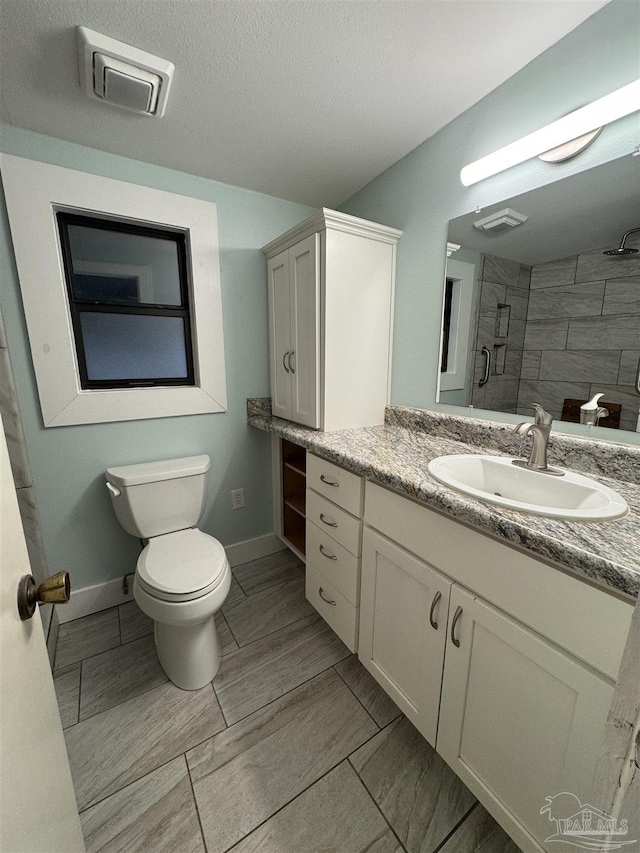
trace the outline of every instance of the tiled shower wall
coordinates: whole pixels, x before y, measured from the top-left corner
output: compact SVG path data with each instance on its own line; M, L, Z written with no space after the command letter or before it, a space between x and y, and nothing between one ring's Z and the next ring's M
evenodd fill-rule
M46 556L44 548L39 514L27 452L25 439L4 326L0 311L0 412L11 464L15 487L31 565L31 572L38 583L42 582L49 574ZM53 610L51 604L40 607L45 636L48 634Z
M531 400L541 400L555 418L560 418L564 398L588 399L597 392L604 392L603 401L622 404L620 429L635 430L640 399L633 389L640 358L640 253L627 256L607 256L600 249L546 264L536 265L532 269L522 368L518 394L517 413L529 415ZM637 242L628 245L639 247Z
M522 362L528 304L531 267L492 255L481 255L481 267L478 287L479 301L474 350L474 377L471 402L473 406L506 412L516 413ZM486 359L481 350L485 345L492 354L492 366L489 381L482 387L477 386L484 373ZM499 310L508 311L508 335L500 336ZM496 367L500 370L500 349L506 345L504 373L496 373Z
M555 419L560 419L565 398L586 400L599 391L605 394L602 400L622 404L620 429L636 430L640 397L635 393L634 385L640 359L640 253L626 256L605 256L602 248L593 251L532 267L491 255L481 255L481 264L474 350L474 372L471 403L477 407L531 416L533 402L541 402ZM497 320L500 305L510 305L509 335L499 338ZM481 388L477 385L484 372L485 358L481 351L484 345L491 351L494 362L489 382ZM505 368L502 375L494 374L499 344L506 344ZM627 245L640 249L640 241L629 241Z

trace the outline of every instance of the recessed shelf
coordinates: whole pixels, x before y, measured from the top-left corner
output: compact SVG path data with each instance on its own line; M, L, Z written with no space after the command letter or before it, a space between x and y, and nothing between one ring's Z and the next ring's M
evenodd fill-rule
M306 478L306 474L305 470L303 470L297 467L293 464L289 462L284 462L284 466Z

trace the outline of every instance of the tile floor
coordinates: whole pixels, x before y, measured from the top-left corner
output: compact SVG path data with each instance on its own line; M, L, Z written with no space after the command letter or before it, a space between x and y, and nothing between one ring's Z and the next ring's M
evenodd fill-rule
M213 684L189 693L169 683L155 655L151 623L133 602L61 625L55 659L54 678L87 850L189 853L330 853L519 853L516 847L313 609L304 597L304 566L288 550L235 568L231 593L216 619L223 647L223 662Z

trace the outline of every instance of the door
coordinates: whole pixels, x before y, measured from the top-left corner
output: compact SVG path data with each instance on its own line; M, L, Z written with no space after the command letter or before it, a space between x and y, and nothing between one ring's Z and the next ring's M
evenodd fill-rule
M290 362L292 386L291 417L295 422L314 428L321 427L320 407L320 313L319 234L313 234L289 249L290 269L291 331L291 353ZM345 364L345 371L350 368Z
M29 621L20 621L16 601L16 592L20 576L31 573L4 434L0 429L0 716L0 758L2 770L0 785L0 849L5 853L28 853L34 851L69 853L85 850L62 730L40 617L37 611Z
M599 752L614 684L540 636L455 584L451 590L449 638L447 642L437 750L523 851L553 850L556 843L545 848L545 839L555 833L555 825L543 809L546 799L567 791L584 803L589 800L591 778Z
M275 416L291 419L291 372L289 361L291 354L291 330L289 252L286 250L268 261L268 300L269 310L270 362L272 405L272 411Z
M369 528L364 529L361 577L359 657L363 664L430 743L435 746L446 636L449 593L452 582L423 562Z

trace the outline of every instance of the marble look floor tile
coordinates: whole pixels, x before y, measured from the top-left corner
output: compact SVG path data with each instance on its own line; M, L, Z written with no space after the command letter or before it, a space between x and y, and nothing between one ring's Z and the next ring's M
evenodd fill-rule
M102 653L82 662L82 678L80 702L80 721L85 719L165 683L168 679L161 666L156 653L153 636L147 636Z
M144 613L142 611L135 600L118 606L121 640L122 644L135 640L153 633L153 620Z
M473 795L405 717L401 717L353 754L350 758L351 763L409 853L432 853L456 826L476 801Z
M247 597L237 603L223 606L222 611L239 645L245 645L315 612L312 606L305 597L305 589L304 576Z
M349 655L349 650L319 615L314 614L244 647L225 658L214 681L214 689L228 725L231 725L318 674Z
M73 725L78 722L79 704L80 680L81 664L77 663L55 674L54 681L54 685L63 729Z
M234 568L234 575L243 590L248 596L304 575L304 563L292 552L286 549L276 553Z
M343 762L248 836L232 848L233 853L298 853L316 851L324 853L400 853L402 848L347 761Z
M197 691L183 691L171 683L167 683L66 729L65 738L79 810L83 810L150 772L226 727L211 684Z
M120 636L117 607L102 611L60 625L56 652L55 665L56 670L68 667L71 664L120 645Z
M373 677L360 662L356 655L352 655L341 662L335 665L335 669L378 725L383 728L399 716L402 712Z
M377 727L336 673L331 669L186 753L199 813L208 849L221 852L237 842L335 766L373 735Z
M482 806L479 803L463 821L453 834L440 849L439 853L520 853L520 849L516 845Z
M238 582L233 574L232 575L230 590L225 601L225 605L229 606L245 599L246 595L238 583Z
M204 847L194 800L184 756L180 756L146 776L121 790L84 812L80 816L87 853L135 853L177 853L204 853Z
M218 611L215 615L215 622L222 649L222 656L225 656L238 649L238 645L221 611Z

